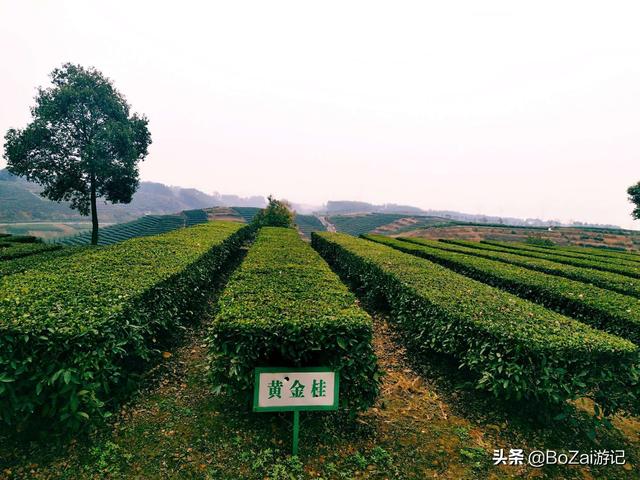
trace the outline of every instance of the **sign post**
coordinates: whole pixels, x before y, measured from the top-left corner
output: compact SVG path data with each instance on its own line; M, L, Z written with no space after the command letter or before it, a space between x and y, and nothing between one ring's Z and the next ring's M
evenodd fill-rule
M293 412L293 436L292 455L296 456L298 455L299 437L299 411L297 410Z
M262 412L293 411L293 442L292 451L293 455L298 455L299 435L299 419L300 411L325 411L338 409L339 389L339 373L324 367L301 367L297 368L281 367L257 367L254 373L254 394L253 411Z

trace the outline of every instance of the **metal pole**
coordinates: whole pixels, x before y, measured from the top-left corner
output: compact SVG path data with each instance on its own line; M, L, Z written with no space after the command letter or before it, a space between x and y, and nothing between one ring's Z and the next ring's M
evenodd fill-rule
M299 411L295 410L293 413L293 449L292 453L295 457L298 455L299 433Z

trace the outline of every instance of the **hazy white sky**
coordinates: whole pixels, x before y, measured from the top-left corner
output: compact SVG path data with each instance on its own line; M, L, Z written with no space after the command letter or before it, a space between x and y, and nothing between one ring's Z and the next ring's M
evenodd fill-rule
M136 111L148 115L154 144L141 168L142 179L243 195L272 193L296 202L318 204L330 199L347 199L510 216L584 220L640 228L640 222L632 222L625 189L640 178L640 2L567 1L331 2L269 2L15 1L0 0L0 131L26 125L37 86L47 84L49 71L67 61L96 67L112 78Z

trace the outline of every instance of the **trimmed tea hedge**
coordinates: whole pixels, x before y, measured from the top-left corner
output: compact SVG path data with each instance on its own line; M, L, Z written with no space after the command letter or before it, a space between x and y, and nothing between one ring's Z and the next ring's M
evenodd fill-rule
M488 240L484 240L480 242L500 247L515 249L519 251L527 251L546 254L573 259L577 259L589 261L596 263L603 263L609 265L616 265L626 267L633 270L640 269L640 264L632 259L611 256L595 255L591 253L583 251L577 251L566 250L560 247L553 246L537 245L515 242L517 243Z
M36 243L38 242L38 238L34 236L28 235L11 235L7 237L2 239L3 242L22 243Z
M457 272L493 286L504 289L521 297L541 304L560 313L569 315L592 326L640 344L640 299L609 291L580 282L518 267L500 262L397 240L387 237L370 235L366 237L374 241L385 244L404 252L423 257L447 267Z
M581 258L578 256L569 256L551 251L542 247L531 247L527 245L519 244L511 245L507 242L482 241L477 243L473 247L501 251L531 257L544 259L566 264L594 269L612 272L636 278L640 278L640 269L638 264L634 262L622 262L593 257L589 258Z
M619 274L558 263L553 261L523 256L511 253L471 248L461 243L455 243L428 240L411 237L398 237L399 240L449 251L471 255L498 261L542 272L591 284L605 289L640 298L640 280Z
M640 262L640 255L636 252L625 250L615 250L602 247L596 247L564 246L555 246L548 248L553 252L565 253L568 252L582 254L583 256L594 257L603 257L609 259L614 259L637 263Z
M72 428L91 418L107 414L117 391L131 380L130 373L137 370L154 355L154 342L174 333L179 325L193 318L209 294L209 284L222 265L253 231L234 222L215 222L157 236L134 239L109 247L85 250L75 255L52 259L44 270L34 269L0 278L0 419L7 423L16 423L25 419L43 417Z
M219 303L219 311L210 330L209 339L212 364L211 373L215 391L230 393L249 399L253 382L253 369L259 366L327 366L340 372L340 407L352 410L361 410L373 404L379 389L377 360L372 347L372 325L370 317L358 306L354 297L317 253L291 228L263 227L242 264L230 279Z
M101 248L99 247L88 247L66 247L44 252L39 254L1 261L0 264L0 277L6 275L10 275L37 268L47 268L47 262L57 258L74 255L86 250Z
M43 253L44 252L58 250L63 247L59 245L55 245L38 243L25 243L18 242L10 244L9 247L0 249L0 262Z
M436 351L451 355L464 367L477 374L476 387L505 399L532 399L558 405L567 399L586 396L592 398L609 413L634 401L632 390L637 389L639 350L633 343L598 330L510 294L465 277L439 265L366 240L335 233L313 233L312 244L330 264L345 277L369 294L385 298L391 309L391 315L405 334L403 338L408 346L418 351Z
M587 248L581 247L562 247L550 245L539 245L527 243L490 240L482 240L481 243L506 248L554 255L576 259L589 260L588 261L609 263L626 266L632 268L639 268L640 266L633 258L626 258L622 256L603 255L598 252L603 250L596 249L596 254L589 252ZM578 248L578 252L573 249Z

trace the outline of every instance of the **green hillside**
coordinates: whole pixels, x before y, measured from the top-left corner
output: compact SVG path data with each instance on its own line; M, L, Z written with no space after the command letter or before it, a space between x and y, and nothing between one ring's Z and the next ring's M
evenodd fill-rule
M355 236L381 229L379 233L392 234L402 233L407 231L429 226L454 224L452 221L438 217L390 213L370 213L366 214L328 216L328 221L336 227L336 231L349 234Z
M246 201L255 207L264 206L265 200L261 197L252 197L245 199L231 195L208 194L193 188L170 187L161 183L141 182L130 204L121 204L113 205L98 201L98 210L101 223L119 223L131 221L148 214L156 215L173 214L181 211L227 205L243 205ZM69 207L67 202L56 203L39 196L40 186L12 175L5 170L0 170L0 223L25 222L44 222L87 221L88 219Z
M306 237L310 237L311 232L318 231L325 231L326 229L323 225L318 218L312 215L301 215L297 214L295 218L295 222L298 228L303 234Z
M100 229L98 245L109 245L136 237L155 235L168 232L176 229L201 223L206 223L208 220L207 214L202 210L193 210L174 215L147 215L133 221L110 226ZM90 244L91 238L91 231L86 231L76 236L63 238L55 241L56 243L73 246L86 245Z

